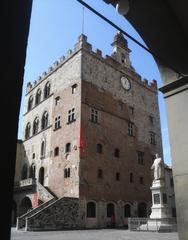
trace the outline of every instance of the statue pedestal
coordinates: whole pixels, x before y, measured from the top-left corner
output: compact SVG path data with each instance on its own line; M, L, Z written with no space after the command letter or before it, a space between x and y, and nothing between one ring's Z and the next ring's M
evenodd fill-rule
M172 231L176 230L176 224L173 218L172 219L171 208L170 210L168 206L167 197L165 183L164 179L155 179L153 182L151 189L150 187L152 194L152 206L151 210L152 210L150 217L148 220L146 225L142 225L141 228L142 230L157 231Z
M152 210L150 217L150 219L164 219L170 218L172 217L171 210L168 206L166 190L165 183L164 179L157 179L159 180L154 180L151 189L150 187L152 194L152 206L151 210Z

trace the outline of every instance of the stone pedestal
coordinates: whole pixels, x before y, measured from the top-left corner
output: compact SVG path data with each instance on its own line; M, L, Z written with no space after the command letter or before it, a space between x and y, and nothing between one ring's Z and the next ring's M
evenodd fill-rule
M150 217L150 219L164 219L171 218L172 216L171 211L168 206L166 190L165 183L164 179L160 179L158 180L154 180L151 189L150 187L152 194L152 206L151 210L152 210Z
M150 218L147 222L147 230L156 231L176 231L176 224L172 216L171 210L168 205L167 198L165 183L165 181L163 177L162 179L158 179L153 181L152 187L150 188L152 193L152 206L151 210L152 210L150 217Z

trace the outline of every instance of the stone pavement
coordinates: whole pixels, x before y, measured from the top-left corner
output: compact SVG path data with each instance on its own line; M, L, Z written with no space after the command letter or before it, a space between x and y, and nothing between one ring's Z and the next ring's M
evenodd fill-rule
M17 232L15 228L12 228L11 235L11 240L178 240L178 234L176 233L167 233L145 232L131 232L128 230L111 229L89 230L83 230L61 231L56 231L36 232L32 232L18 231Z

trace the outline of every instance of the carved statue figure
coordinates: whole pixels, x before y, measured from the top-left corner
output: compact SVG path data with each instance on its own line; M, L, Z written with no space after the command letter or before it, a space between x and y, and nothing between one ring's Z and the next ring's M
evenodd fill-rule
M161 158L158 157L158 154L155 155L156 157L154 161L152 167L151 165L151 169L154 169L154 180L158 180L159 179L164 178L164 164Z

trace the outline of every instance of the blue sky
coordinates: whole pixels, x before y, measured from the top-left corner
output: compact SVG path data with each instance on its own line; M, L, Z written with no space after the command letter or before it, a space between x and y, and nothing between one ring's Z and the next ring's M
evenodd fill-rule
M33 4L28 43L22 97L18 134L18 138L22 139L22 117L24 113L24 102L25 88L28 81L32 82L38 78L44 71L63 55L66 55L67 51L72 48L77 41L78 37L82 32L83 20L83 6L75 0L34 0ZM102 50L104 57L106 54L110 55L112 49L111 45L114 36L117 31L101 19L85 8L84 11L84 34L88 36L88 40L92 45L94 50L97 48ZM157 66L152 56L143 49L127 38L129 47L132 51L130 57L135 70L144 78L149 80L156 79L158 83L158 87L162 86L162 84ZM129 23L122 16L118 14L112 6L106 4L101 0L85 0L85 1L120 27L143 44L145 44L139 35ZM161 123L164 159L166 163L171 165L170 147L168 137L168 131L164 101L161 93L159 93L159 104L161 119Z

